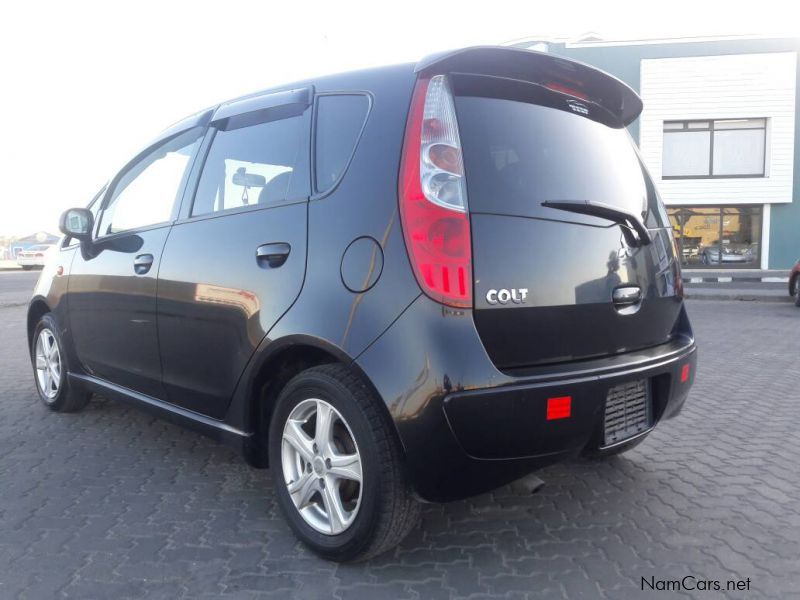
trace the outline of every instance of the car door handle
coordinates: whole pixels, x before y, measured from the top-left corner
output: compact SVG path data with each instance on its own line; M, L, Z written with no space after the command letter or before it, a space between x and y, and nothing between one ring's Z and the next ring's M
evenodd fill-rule
M615 289L612 294L613 303L618 306L626 306L636 304L642 300L642 291L640 287L636 286L624 286Z
M259 246L256 250L256 256L257 262L261 265L265 264L272 268L279 267L285 263L290 253L291 247L288 243L270 243Z
M134 269L136 274L142 275L147 273L150 269L153 263L154 259L153 254L142 254L135 257L134 262Z

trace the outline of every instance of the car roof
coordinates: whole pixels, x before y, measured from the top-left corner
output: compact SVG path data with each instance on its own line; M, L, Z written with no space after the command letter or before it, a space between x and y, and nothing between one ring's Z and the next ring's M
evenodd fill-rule
M348 91L359 89L369 91L385 83L387 79L404 77L413 80L417 75L438 68L461 70L465 65L476 66L476 73L487 69L496 74L498 68L508 76L525 79L532 69L548 72L561 69L575 72L610 99L613 105L601 101L605 108L614 112L627 125L638 116L642 108L641 100L634 90L617 78L593 66L556 55L508 46L471 46L429 55L416 62L410 62L331 74L286 83L233 98L202 110L181 120L164 130L158 139L162 139L193 127L207 125L220 108L236 105L247 105L259 98L283 92L297 92L304 89L317 92Z
M249 101L283 92L290 93L300 90L314 88L315 92L349 91L357 89L364 91L370 91L372 85L393 77L415 77L414 71L417 63L402 63L337 73L295 81L263 89L226 100L197 112L175 123L163 131L158 138L164 138L193 127L207 125L217 110L224 107L239 104L243 104Z

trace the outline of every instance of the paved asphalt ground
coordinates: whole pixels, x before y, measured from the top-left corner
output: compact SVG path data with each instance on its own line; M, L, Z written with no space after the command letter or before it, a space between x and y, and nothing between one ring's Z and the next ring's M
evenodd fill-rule
M32 290L39 276L40 271L0 271L0 308L8 307L10 304L19 305L27 303L32 293Z
M268 472L247 468L233 452L209 440L113 402L95 401L79 415L49 413L36 398L25 342L23 306L9 306L9 297L26 296L36 274L0 274L0 357L0 598L263 598L662 598L678 593L643 591L641 578L667 580L684 578L749 580L749 590L733 597L800 598L800 384L800 310L788 303L688 301L701 349L696 384L684 413L659 427L646 442L625 456L602 463L575 461L539 472L546 485L531 496L512 485L480 497L443 506L427 505L421 526L397 550L365 564L340 566L319 560L297 543L279 515ZM680 597L721 598L721 593L694 591Z

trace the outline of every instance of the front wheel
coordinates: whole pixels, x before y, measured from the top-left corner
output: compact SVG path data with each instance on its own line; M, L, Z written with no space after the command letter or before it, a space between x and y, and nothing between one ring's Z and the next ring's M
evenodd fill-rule
M269 453L278 503L289 524L298 538L317 554L336 561L363 560L384 552L399 543L418 522L420 507L412 493L403 468L400 447L390 423L380 410L379 401L356 374L342 365L326 365L309 369L294 377L281 392L270 424Z
M50 313L43 315L35 328L31 349L31 357L33 365L36 385L40 398L49 409L58 412L75 412L85 407L89 400L90 394L84 390L75 388L69 383L66 357L56 321Z

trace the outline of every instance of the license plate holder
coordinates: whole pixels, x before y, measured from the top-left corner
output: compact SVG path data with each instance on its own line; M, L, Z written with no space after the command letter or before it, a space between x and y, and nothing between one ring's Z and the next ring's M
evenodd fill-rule
M611 387L608 391L606 398L604 414L604 446L616 445L649 430L652 426L652 386L649 378L625 382Z

